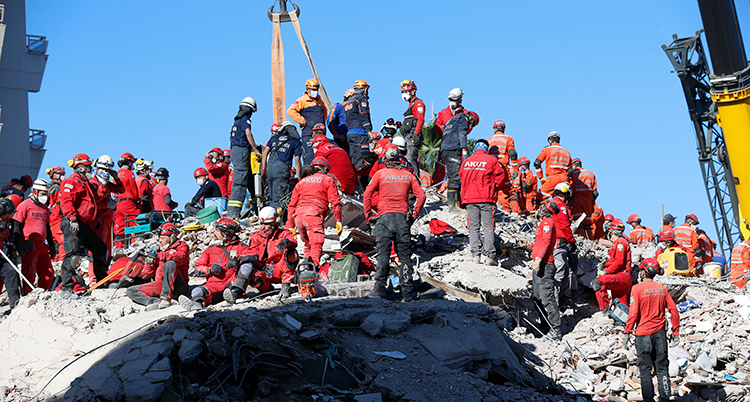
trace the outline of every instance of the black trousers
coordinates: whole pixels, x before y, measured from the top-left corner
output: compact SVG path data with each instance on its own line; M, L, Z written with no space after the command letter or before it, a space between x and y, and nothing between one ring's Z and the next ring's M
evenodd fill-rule
M14 308L20 299L21 280L17 271L3 258L0 261L0 278L4 283L7 292L9 304L11 309Z
M669 374L668 351L668 346L665 329L663 329L653 334L642 336L636 336L635 342L637 357L643 400L645 402L654 402L654 395L652 369L655 367L659 389L660 402L668 401L671 394L671 387Z
M64 237L63 247L66 254L62 264L61 274L62 276L62 290L72 291L74 285L73 276L76 275L76 267L72 266L71 259L75 256L84 256L85 249L91 252L94 271L96 278L90 278L90 285L107 276L107 246L87 224L78 220L79 232L73 232L70 226L70 222L67 217L63 217L61 227Z
M386 282L390 269L389 265L392 243L395 243L395 249L401 264L401 272L399 278L403 300L411 300L413 268L411 260L412 249L411 247L410 228L407 221L407 214L394 212L384 214L378 217L373 230L377 243L376 247L378 255L375 278L375 290L384 291L386 286Z
M555 265L542 262L538 272L533 272L532 280L533 298L535 302L540 308L541 312L542 328L550 327L561 334L561 322L558 301L555 290L554 276L556 271Z

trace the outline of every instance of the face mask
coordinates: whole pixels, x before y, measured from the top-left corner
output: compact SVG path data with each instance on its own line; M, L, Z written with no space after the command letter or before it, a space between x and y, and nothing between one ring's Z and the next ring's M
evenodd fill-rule
M38 201L43 204L47 204L48 200L48 195L40 195L38 196L37 197Z
M155 173L151 172L146 175L149 179L153 179L154 178L154 174Z
M318 91L312 90L309 91L309 96L312 98L317 98L318 96Z
M65 180L65 176L63 175L61 175L58 180L61 181Z
M206 180L205 178L199 178L198 180L197 178L197 183L199 186L203 186L205 184Z
M409 93L405 92L403 93L402 94L402 99L405 101L409 101L411 99L411 95Z
M212 163L216 163L217 161L217 159L215 158L213 158L211 159Z
M451 109L456 109L458 105L458 103L454 101L450 101L449 104Z
M102 184L106 184L109 180L110 178L110 174L108 171L101 169L97 169L96 175L99 180Z
M699 225L691 224L690 223L690 227L693 229L696 229L698 226Z
M93 179L94 177L94 175L93 171L88 171L90 172L85 173L86 179L89 180Z

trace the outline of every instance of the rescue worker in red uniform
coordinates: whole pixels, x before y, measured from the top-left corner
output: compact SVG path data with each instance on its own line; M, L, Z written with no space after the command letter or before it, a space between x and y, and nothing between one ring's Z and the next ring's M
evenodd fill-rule
M204 155L204 164L209 174L209 178L218 184L221 192L221 196L228 199L229 193L228 189L229 169L229 163L224 160L223 151L220 147L214 147Z
M671 387L669 374L668 347L665 309L669 311L671 324L671 336L675 337L679 335L680 326L679 313L673 300L665 286L653 281L654 276L664 273L655 259L647 258L642 263L639 275L641 282L632 287L632 300L624 332L625 336L623 344L627 349L631 334L635 332L635 342L643 402L654 402L654 395L652 369L655 371L658 384L659 401L670 401Z
M331 209L336 222L336 234L340 235L343 228L342 223L342 213L341 200L338 193L335 179L328 175L330 168L326 160L315 158L310 166L310 174L299 181L292 193L292 197L288 207L288 215L286 227L290 229L296 229L304 243L304 257L317 266L319 266L325 234L323 224Z
M440 139L442 140L444 127L451 118L460 113L464 113L465 111L462 105L462 97L464 93L460 88L454 88L447 95L449 103L449 106L439 112L435 120L434 129ZM444 162L441 154L438 154L438 158L435 164L435 169L432 178L433 183L437 183L442 181L445 179L446 171Z
M703 257L703 253L698 241L698 236L696 230L698 223L699 225L698 218L693 214L688 214L683 224L673 229L675 236L675 240L686 249L688 256L689 263L691 268L701 268Z
M417 173L418 176L420 168L418 158L423 139L422 132L422 128L425 122L425 106L423 101L416 96L417 88L416 84L410 80L403 80L400 85L403 100L409 102L408 107L404 114L404 119L401 128L401 132L406 142L407 153L406 158Z
M297 243L291 231L277 227L278 216L277 211L271 207L264 207L259 214L261 229L254 232L251 236L250 243L251 253L250 258L240 261L237 277L229 288L224 290L224 300L232 304L240 297L244 295L248 285L256 289L261 293L268 292L271 288L271 283L282 283L279 299L284 300L290 296L290 289L295 277L295 272L299 259L296 249Z
M90 278L91 284L107 276L107 248L105 244L92 229L91 225L96 224L97 212L97 202L95 193L89 181L93 178L92 166L93 162L86 154L78 153L68 163L75 170L70 176L62 182L62 188L60 198L61 209L64 216L61 225L64 236L64 246L66 255L62 264L62 284L61 288L63 297L68 298L75 297L72 292L74 283L73 276L77 274L76 270L79 265L80 258L87 249L92 255L95 278ZM82 279L76 282L83 283Z
M593 240L598 240L604 238L604 231L603 227L604 221L604 217L603 210L595 202L594 207L594 211L592 215L593 235Z
M537 184L538 186L538 180L533 171L529 169L530 165L530 160L526 157L520 157L518 160L519 175L521 178L521 193L525 203L525 208L527 212L532 213L536 211L539 205Z
M119 195L117 205L115 212L115 221L114 232L116 239L121 239L125 236L126 218L129 219L141 213L138 204L140 200L140 196L133 172L133 165L136 160L131 153L123 153L118 161L119 168L117 175L123 184L125 191ZM115 243L117 247L124 247L127 245L120 241ZM137 222L134 221L127 223L127 226L136 226Z
M410 233L410 226L422 210L426 197L416 177L402 167L398 151L390 149L385 152L388 163L385 169L379 170L373 177L364 194L364 211L369 224L373 227L372 231L377 243L376 248L378 256L374 288L366 297L385 297L386 283L388 278L391 248L394 244L401 266L399 281L403 301L408 302L413 300L412 292L413 288L412 282L413 270L411 259L412 251ZM377 215L373 214L371 202L372 195L377 192L379 196ZM417 197L413 208L410 212L409 197L412 193Z
M583 168L580 159L574 158L572 161L572 166L571 183L573 187L573 192L571 202L572 220L577 221L584 212L586 215L575 233L593 240L594 232L592 217L594 214L594 206L596 198L598 198L597 181L593 173Z
M731 254L730 265L729 282L741 289L745 288L747 282L747 278L750 274L750 238L740 243L734 247Z
M337 179L341 186L342 192L351 196L356 190L357 184L357 174L346 153L343 149L334 144L329 141L322 130L313 130L315 135L312 142L313 149L315 153L315 159L325 159L328 163L331 169L329 173Z
M97 160L95 166L95 177L89 181L94 190L97 203L97 215L96 222L92 227L99 238L106 244L108 252L108 257L112 255L113 239L113 225L115 213L114 212L117 202L111 199L111 193L122 193L125 189L113 168L114 163L109 155L102 155Z
M146 213L153 210L153 189L154 185L151 179L151 174L153 165L153 161L147 161L143 159L137 159L134 165L135 170L137 174L135 181L138 189L139 199L139 207L141 213Z
M157 183L154 187L153 192L154 197L153 202L155 211L171 211L178 207L178 203L174 201L171 196L171 192L168 187L169 172L166 168L162 167L156 171L155 176Z
M13 202L8 197L0 198L0 247L5 254L12 260L17 260L19 245L14 243L12 233L12 219L16 210ZM21 280L18 273L5 258L0 258L0 291L5 284L9 307L11 310L16 306L21 296Z
M37 179L32 185L32 192L28 198L20 203L13 217L14 223L14 235L17 239L17 243L22 244L25 252L21 258L23 275L32 283L38 278L36 282L38 287L46 290L50 290L54 276L54 272L50 257L54 257L55 250L54 245L51 249L47 244L53 245L52 233L49 227L49 211L47 204L49 200L48 193L48 183L43 179ZM31 287L24 282L22 292L25 296L31 291Z
M64 256L63 244L64 238L60 226L62 219L59 203L59 192L61 188L61 182L65 177L65 168L58 166L46 169L46 173L50 176L50 182L48 188L48 193L49 199L48 203L50 211L50 227L54 241L54 243L49 243L51 249L55 248L56 252L52 260L55 261L61 261Z
M532 274L533 298L541 316L541 327L543 331L548 329L547 336L555 340L562 340L560 312L555 290L555 278L556 272L554 252L557 242L557 229L552 218L553 212L548 209L551 203L545 203L539 207L536 213L540 222L536 232L534 245L532 253Z
M231 149L224 149L223 152L224 160L228 167L227 180L227 199L231 195L231 191L234 180L234 169L231 165Z
M204 284L192 289L190 297L182 295L178 300L181 306L188 310L200 308L223 301L223 292L236 277L237 263L242 257L252 255L251 247L240 242L238 235L241 229L240 225L230 217L222 217L212 225L211 232L215 240L203 253L195 263L196 270L204 271L207 280Z
M309 166L313 159L312 140L313 136L312 131L313 127L318 123L324 124L325 131L325 124L328 113L327 109L322 99L319 95L319 91L320 83L315 79L311 78L306 81L305 85L306 89L304 94L300 97L288 108L287 113L292 120L299 123L301 132L301 140L303 149L303 153L302 157L304 166Z
M564 148L560 146L560 136L557 131L553 131L548 134L548 140L549 146L544 148L534 161L534 165L537 172L537 176L542 184L540 190L543 198L547 198L551 196L553 190L558 183L568 180L568 172L571 165L571 159L570 152ZM547 178L543 179L542 165L543 161L545 164L544 172L546 172Z
M618 298L624 305L629 305L628 295L633 282L633 278L631 272L631 252L628 240L623 236L624 226L620 220L616 219L610 224L609 231L609 240L613 241L613 245L609 251L609 257L605 263L603 272L596 278L592 281L591 286L596 292L596 296L600 310L605 310L609 308L610 304L610 298L606 291L610 290L612 294L612 298Z
M631 231L629 235L630 240L632 244L640 246L645 246L653 242L654 239L653 232L650 228L641 226L641 218L637 214L633 214L628 217L627 223L631 226Z
M156 272L154 281L141 285L128 287L126 294L136 303L147 306L146 310L164 309L171 306L172 300L188 294L188 284L189 280L188 273L190 261L190 249L187 243L178 238L179 230L173 223L167 222L161 225L158 241L158 249L153 250L145 259L145 270Z
M608 236L608 232L610 223L615 219L613 215L611 214L605 214L603 220L603 225L604 237L607 238Z
M489 145L487 141L480 139L475 143L474 154L463 161L459 173L462 184L461 191L461 199L468 214L468 221L470 249L474 263L482 263L493 266L497 264L497 252L494 245L495 237L495 224L494 220L495 204L498 194L498 190L502 187L506 179L505 173L496 157L488 154ZM483 232L483 242L480 238L480 228Z
M576 245L570 225L570 211L567 205L567 199L572 192L570 185L566 182L560 182L555 188L553 192L553 196L545 202L548 210L552 211L552 218L555 222L557 243L554 250L554 262L556 269L554 278L560 305L564 305L569 300L575 300L577 296L577 278L576 274L577 262L577 257L573 257L576 251Z

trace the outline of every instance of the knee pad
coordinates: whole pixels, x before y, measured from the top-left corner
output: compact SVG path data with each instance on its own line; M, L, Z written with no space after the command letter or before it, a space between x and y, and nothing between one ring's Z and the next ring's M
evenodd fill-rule
M208 290L203 287L198 287L194 289L193 289L191 293L191 298L193 301L200 300L204 300L208 292L206 291Z
M238 278L248 279L251 273L252 273L253 267L251 264L247 263L246 264L242 264L238 272Z
M80 262L81 258L79 255L72 255L69 261L70 261L70 267L74 269L78 268L80 266Z

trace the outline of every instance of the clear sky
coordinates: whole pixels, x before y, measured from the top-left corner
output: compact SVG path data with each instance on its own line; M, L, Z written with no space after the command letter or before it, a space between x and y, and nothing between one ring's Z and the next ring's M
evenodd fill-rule
M488 138L495 119L503 119L520 155L534 159L545 144L548 131L560 131L563 145L597 176L602 209L624 220L630 213L639 213L647 226L660 227L660 204L681 221L688 212L697 214L705 231L714 239L715 232L697 158L695 138L680 83L660 45L671 43L673 33L686 38L702 28L697 1L490 1L486 2L298 0L302 29L322 81L335 103L357 78L369 81L373 124L377 130L388 116L400 119L407 105L400 97L399 82L410 78L418 84L418 94L435 113L447 106L446 92L457 86L465 90L464 105L480 115L480 123L469 137ZM201 165L204 152L215 146L229 148L229 131L242 97L253 96L259 104L252 121L256 142L266 142L272 121L270 69L272 25L266 14L273 1L132 1L27 1L27 33L47 36L49 57L40 93L30 95L30 128L46 130L48 137L43 167L65 164L78 151L95 158L106 153L117 159L124 151L154 161L156 166L169 168L172 196L182 207L198 188L191 173ZM287 106L303 93L305 80L312 75L290 22L282 24L286 63ZM739 0L736 5L746 44L750 42L750 3Z

